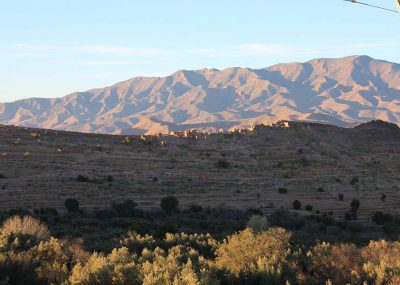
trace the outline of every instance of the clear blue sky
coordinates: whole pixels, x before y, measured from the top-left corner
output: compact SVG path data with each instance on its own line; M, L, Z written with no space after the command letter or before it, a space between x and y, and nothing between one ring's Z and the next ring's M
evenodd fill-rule
M166 75L180 69L221 68L233 66L259 68L282 62L303 61L317 57L337 57L356 54L366 54L376 58L400 62L400 15L351 4L340 0L245 0L141 0L77 0L59 1L3 0L0 7L0 103L28 97L59 97L75 91L82 91L96 87L103 87L138 75ZM394 0L363 0L375 4L395 9Z

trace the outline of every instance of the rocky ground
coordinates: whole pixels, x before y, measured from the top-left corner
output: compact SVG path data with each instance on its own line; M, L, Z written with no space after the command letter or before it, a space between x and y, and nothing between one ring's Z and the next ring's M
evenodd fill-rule
M400 129L395 125L379 121L374 121L351 129L311 123L290 123L290 128L258 126L253 130L230 133L213 134L193 133L186 137L164 136L112 136L0 126L0 210L23 208L33 209L43 207L53 207L63 211L65 199L71 197L78 199L82 208L88 210L107 207L114 201L119 201L129 198L134 200L140 208L147 209L158 207L161 197L174 194L180 201L183 208L194 203L206 207L218 207L239 209L258 208L268 214L282 207L290 210L294 200L299 200L303 206L312 205L314 212L329 213L337 217L343 217L345 212L349 210L352 199L358 199L361 203L359 214L360 219L367 219L375 211L399 213L400 191ZM343 201L338 200L341 193L344 197Z

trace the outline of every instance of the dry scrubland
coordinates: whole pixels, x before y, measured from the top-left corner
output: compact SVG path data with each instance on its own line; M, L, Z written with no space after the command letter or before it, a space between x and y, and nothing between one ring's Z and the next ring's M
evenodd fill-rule
M396 125L375 121L350 129L307 123L289 123L289 129L282 124L273 127L259 126L252 130L231 133L209 134L189 133L188 137L162 136L130 137L81 134L1 126L0 131L0 285L45 285L49 284L78 285L129 285L136 284L159 285L198 285L203 284L240 285L344 285L398 285L400 281L400 216L398 212L400 156L400 130Z
M260 209L267 214L281 208L292 209L293 200L299 200L303 206L312 205L314 213L328 213L341 218L349 210L352 199L360 199L359 220L368 220L373 212L382 211L397 214L400 197L400 130L396 125L376 121L349 129L310 123L290 123L290 128L258 126L252 131L218 134L193 134L186 138L170 136L113 136L0 126L0 210L19 208L33 209L43 207L51 207L63 211L65 198L77 198L82 209L89 210L109 207L111 203L131 199L142 209L158 208L161 198L168 195L174 195L179 199L181 209L193 203L207 207L244 210L250 208ZM341 193L345 201L338 200Z

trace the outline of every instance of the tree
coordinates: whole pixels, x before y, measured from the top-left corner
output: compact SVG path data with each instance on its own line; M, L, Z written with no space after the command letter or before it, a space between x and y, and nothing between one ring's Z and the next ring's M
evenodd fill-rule
M72 198L67 198L64 203L65 207L66 208L68 212L76 213L79 212L79 203L76 199Z
M168 197L164 197L161 201L160 206L165 212L170 213L177 211L177 210L179 203L178 199L174 196L166 196Z
M351 209L353 212L357 212L360 206L360 201L356 199L353 199L351 203Z
M295 200L293 203L293 208L296 210L300 210L301 208L301 202L299 200Z
M344 199L344 194L339 194L339 198L338 196L339 201L343 201Z

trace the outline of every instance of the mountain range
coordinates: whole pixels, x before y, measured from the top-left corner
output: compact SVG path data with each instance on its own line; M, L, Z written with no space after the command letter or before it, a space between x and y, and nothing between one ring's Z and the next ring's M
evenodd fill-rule
M0 103L0 124L105 134L153 134L195 128L231 129L263 123L268 124L281 120L319 122L342 126L348 126L377 119L400 124L400 64L374 59L367 56L351 56L337 59L314 59L304 63L279 64L262 69L230 68L222 70L206 69L190 71L182 70L166 77L136 77L109 87L74 93L61 98L48 99L40 98L31 98L8 103Z

